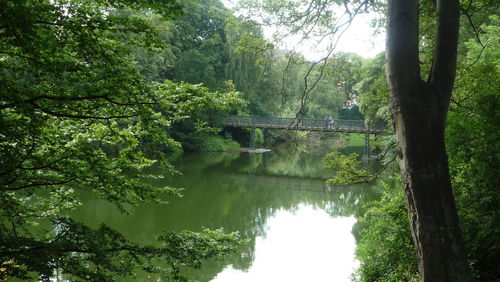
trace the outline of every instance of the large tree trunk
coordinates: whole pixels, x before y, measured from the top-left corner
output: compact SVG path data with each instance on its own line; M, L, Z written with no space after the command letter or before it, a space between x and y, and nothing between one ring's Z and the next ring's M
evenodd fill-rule
M421 79L418 52L419 33L418 20L418 0L390 0L389 5L389 14L387 48L387 75L391 96L391 106L397 139L401 170L414 242L417 253L419 268L423 281L474 281L467 263L464 245L451 186L444 140L445 122L455 74L459 21L459 0L437 0L437 31L435 55L429 81L425 82Z

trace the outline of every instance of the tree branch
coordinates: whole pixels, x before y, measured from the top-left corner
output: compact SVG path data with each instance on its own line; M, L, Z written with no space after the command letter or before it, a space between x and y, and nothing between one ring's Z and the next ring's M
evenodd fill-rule
M95 116L78 114L78 115L74 114L70 114L55 112L41 107L35 103L31 104L37 109L49 115L59 117L65 118L84 119L108 120L115 119L123 119L137 117L137 115L121 115L99 116Z
M0 50L0 54L4 54L21 58L31 61L35 63L43 66L47 66L47 64L39 61L34 58L27 56L19 54L9 52L1 51Z
M458 43L460 10L459 0L438 0L436 8L436 20L437 26L435 52L429 81L432 87L436 89L444 101L449 101L450 95L454 80L456 71L457 51L456 47Z
M36 182L21 186L14 187L10 188L6 188L6 187L1 188L2 191L15 191L33 187L40 186L50 186L61 185L66 184L73 181L77 179L78 178L74 177L63 181L55 182Z
M392 158L392 159L387 162L384 166L384 167L379 170L376 174L372 175L369 181L367 182L371 182L373 181L383 172L388 168L390 164L394 162L396 159L396 153Z
M355 17L359 14L362 7L368 5L368 0L365 0L356 7L353 12L350 11L346 8L344 15L349 14L348 19L344 22L340 24L336 24L334 29L329 33L322 36L334 35L340 31L335 41L331 47L327 55L321 59L313 63L306 74L304 78L305 87L301 97L301 103L297 114L296 115L297 118L301 116L306 105L309 94L314 90L317 85L322 78L324 73L324 68L325 68L329 58L330 58L338 43L343 34L347 31ZM322 62L319 76L315 80L309 88L308 79L310 75L314 69L320 62Z

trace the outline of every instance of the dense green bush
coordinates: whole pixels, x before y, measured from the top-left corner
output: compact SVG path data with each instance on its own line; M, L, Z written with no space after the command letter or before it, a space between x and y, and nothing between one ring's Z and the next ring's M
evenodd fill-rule
M202 132L190 132L186 133L176 132L174 137L181 143L183 151L190 152L208 152L225 151L238 149L240 146L237 142L229 138L217 135L212 133Z
M500 179L498 175L500 168L500 155L499 106L500 102L499 95L500 75L498 70L500 65L500 51L497 46L500 39L500 19L496 17L491 17L492 22L497 24L484 27L486 33L481 36L483 47L473 40L465 42L470 58L476 58L481 54L480 60L466 69L460 69L457 75L456 90L454 94L454 99L460 102L452 104L448 118L447 137L447 143L452 180L460 219L471 265L479 281L497 281L500 276L500 269L498 265L500 258L500 202Z
M356 252L358 259L362 262L356 274L355 280L362 281L419 281L417 262L410 232L408 217L399 177L395 176L387 180L382 183L385 189L383 196L379 201L371 202L365 215L360 218L356 227L361 229L360 238Z
M218 152L238 149L239 148L239 144L235 141L219 136L210 136L204 135L206 136L201 136L197 139L199 143L198 151L207 152Z

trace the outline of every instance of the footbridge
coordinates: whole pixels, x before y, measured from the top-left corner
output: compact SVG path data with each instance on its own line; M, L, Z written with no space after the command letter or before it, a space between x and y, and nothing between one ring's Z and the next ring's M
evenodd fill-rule
M341 132L352 133L358 133L379 134L383 131L385 127L383 124L379 124L372 127L366 127L364 120L333 120L309 118L292 118L274 117L252 116L229 116L224 119L223 126L244 127L250 128L273 129L294 130L317 131Z
M275 117L253 116L226 116L223 122L223 126L251 128L270 129L293 130L316 131L354 133L365 133L365 154L369 156L370 154L370 134L381 134L385 128L385 124L379 124L370 127L366 126L364 120L342 120L338 119L334 120L311 118L293 118ZM252 139L250 142L250 147L252 147Z

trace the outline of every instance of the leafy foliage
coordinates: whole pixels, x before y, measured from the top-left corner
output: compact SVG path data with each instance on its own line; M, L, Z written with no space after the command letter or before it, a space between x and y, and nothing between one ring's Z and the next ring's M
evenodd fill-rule
M383 52L371 60L367 60L363 65L361 71L361 75L362 79L360 79L356 86L361 94L359 104L360 110L363 114L365 118L365 122L369 125L374 125L381 122L389 123L391 118L389 106L389 92L386 81L385 70L385 58Z
M368 210L359 220L358 224L364 227L355 253L362 263L357 271L357 280L362 281L419 281L417 262L414 252L406 207L404 203L404 199L399 176L395 176L380 183L384 188L384 194L380 200L369 204Z
M152 273L159 273L176 280L182 280L186 279L180 274L181 265L199 268L204 259L230 254L235 249L238 238L237 233L224 234L222 230L206 230L202 233L186 231L179 233L166 232L158 236L156 245L141 246L127 240L120 234L104 225L94 230L68 218L60 218L53 221L54 227L53 231L46 236L49 242L25 238L9 237L2 237L1 257L3 262L1 266L0 278L16 277L24 279L30 279L30 272L39 273L41 281L50 281L56 271L61 269L75 281L107 281L114 280L120 276L134 276L134 272L138 269Z
M500 195L498 188L500 184L497 174L500 168L499 157L499 116L498 112L500 75L499 77L500 55L498 49L499 35L500 29L498 16L491 16L491 24L482 26L484 33L480 36L481 44L472 38L465 43L467 52L466 67L459 70L457 78L456 89L453 95L453 102L448 118L447 141L452 179L462 226L469 253L469 258L479 281L494 281L500 274L498 268L494 262L500 260L500 247L496 239L500 234L500 216L499 211Z
M367 182L372 179L367 171L359 168L361 166L361 162L358 157L356 153L349 155L344 155L339 152L332 152L324 156L322 160L326 168L333 170L335 174L334 178L328 179L326 183L338 185L345 184L362 183Z
M162 15L169 17L181 14L180 5L175 1L3 1L0 5L2 17L0 23L0 229L2 264L0 268L0 278L4 279L13 276L26 278L31 271L48 281L55 269L80 280L108 280L117 275L132 275L134 267L178 277L177 264L198 266L201 258L225 254L233 248L218 246L219 242L236 242L236 234L224 235L219 232L183 233L159 238L166 244L164 248L138 246L105 226L92 230L61 215L79 204L79 194L89 192L114 203L125 213L127 205L147 201L166 202L165 196L178 194L178 188L153 186L145 179L158 177L148 173L146 169L153 164L161 166L171 173L175 171L167 161L164 152L179 146L167 133L172 123L192 118L198 128L206 128L206 122L199 119L204 112L232 110L241 102L236 92L223 93L211 92L205 87L167 81L151 85L140 73L131 53L138 48L151 48L159 44L154 23L141 14L153 7ZM176 245L169 241L185 242L184 247L191 246L188 253L175 255ZM151 262L165 255L169 264L158 264ZM133 14L130 9L142 10Z

